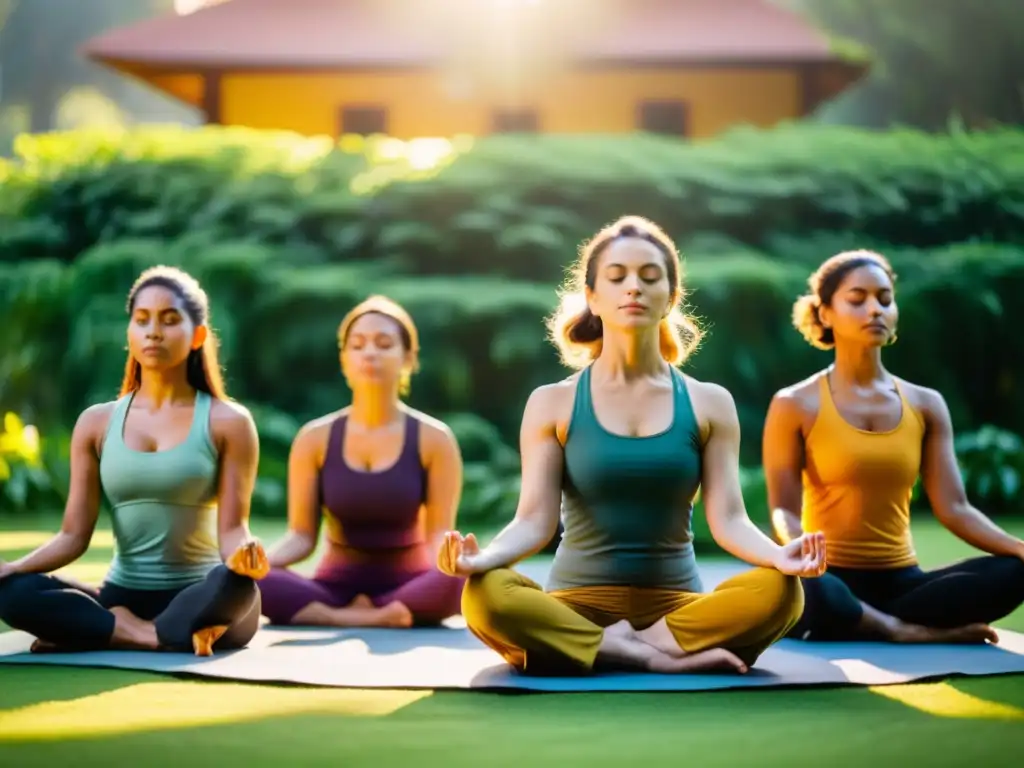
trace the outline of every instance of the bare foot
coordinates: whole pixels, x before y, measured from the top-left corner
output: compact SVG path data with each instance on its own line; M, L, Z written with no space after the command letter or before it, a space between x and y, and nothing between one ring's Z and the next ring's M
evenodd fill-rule
M994 644L998 643L998 636L994 629L985 624L977 623L960 627L943 629L910 624L904 624L895 631L893 638L895 642L904 643L963 644L982 644L989 642Z
M679 645L664 619L663 619L645 629L636 631L636 637L640 640L655 648L661 652L680 659L687 654Z
M30 653L37 654L61 653L63 649L55 643L36 638L30 646Z
M606 628L598 651L597 664L603 666L639 668L651 672L670 674L727 671L746 673L748 669L747 665L735 655L724 649L711 649L693 654L687 654L677 647L669 654L642 639L639 633L625 620Z
M646 668L652 655L660 655L660 652L637 638L636 632L626 619L605 627L595 661L595 666L618 668L622 667L633 668Z
M398 600L382 607L376 607L366 596L358 596L349 606L337 608L314 602L299 611L292 619L293 623L343 628L356 627L408 627L413 624L412 612Z
M116 606L110 609L115 618L115 627L110 643L110 648L142 650L158 650L160 646L155 626L152 622L145 621L131 613L128 609L121 606Z
M604 633L605 638L622 638L626 639L635 638L637 633L629 622L625 620L622 620L605 628Z
M665 659L659 658L653 659L650 667L650 671L670 674L686 673L717 672L732 672L743 674L748 673L748 667L741 659L731 652L722 648L714 648L692 654L685 654L681 657L665 655Z
M398 601L394 601L376 610L380 623L376 626L389 627L399 627L406 628L412 626L413 622L413 617L411 611L402 603Z

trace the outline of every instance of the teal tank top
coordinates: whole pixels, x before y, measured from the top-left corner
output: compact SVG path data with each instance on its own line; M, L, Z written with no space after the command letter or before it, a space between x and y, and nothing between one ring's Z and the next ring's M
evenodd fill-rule
M99 469L102 489L110 504L115 550L107 581L128 589L159 590L180 588L202 580L211 569L221 563L217 531L218 455L210 435L209 418L212 400L211 395L200 391L196 396L192 426L184 442L160 452L140 452L127 447L123 439L124 424L133 395L127 395L117 401L103 443Z
M547 590L609 585L663 588L702 592L692 541L693 502L700 485L703 464L700 431L683 375L672 367L674 415L669 429L653 436L629 437L612 434L598 423L592 404L590 367L580 374L564 452L562 521L564 530L549 576Z

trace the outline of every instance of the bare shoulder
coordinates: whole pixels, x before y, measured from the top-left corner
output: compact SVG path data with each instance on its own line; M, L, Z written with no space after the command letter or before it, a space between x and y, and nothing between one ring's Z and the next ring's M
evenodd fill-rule
M73 429L73 440L91 446L98 453L102 446L102 442L109 426L113 412L117 404L116 400L89 405L79 415Z
M246 422L255 423L251 413L247 407L235 401L212 398L211 411L211 418L215 420L228 424L240 424Z
M727 388L717 383L699 380L687 374L682 374L686 385L695 415L700 426L704 439L712 429L738 424L738 415L734 397Z
M950 418L947 404L942 394L937 390L910 382L898 377L894 377L907 401L913 409L917 411L927 423L947 423Z
M226 429L239 430L246 430L251 427L255 429L255 421L249 409L236 401L224 400L214 398L211 407L211 422L215 425Z
M734 397L728 389L716 383L699 380L687 374L682 374L699 430L701 443L706 445L713 435L726 436L739 433L739 419Z
M101 435L108 427L114 410L117 404L116 400L91 405L85 408L79 415L75 425L75 431L80 430L83 435L87 434L96 436Z
M683 374L689 394L696 408L709 412L720 413L735 408L735 401L730 391L722 385L712 382L698 380L687 374Z
M299 429L296 436L297 440L301 438L307 439L311 436L315 436L326 435L337 420L339 418L348 414L351 409L347 407L318 417L317 417L303 424Z
M222 400L214 398L211 406L210 415L211 429L216 439L222 441L240 442L244 444L250 444L258 441L258 435L254 419L250 411L243 405L234 401Z
M330 431L332 427L339 417L347 414L351 410L347 407L342 409L317 417L301 425L292 442L292 450L299 452L311 452L320 457L325 453Z
M820 388L822 379L828 374L823 370L811 375L803 380L782 388L774 393L771 404L773 408L784 414L798 416L815 416L820 404Z
M419 423L421 436L424 440L436 442L446 442L455 440L454 433L447 423L435 417L416 409L410 408L406 408L407 416L414 419Z
M777 429L785 433L798 432L804 435L808 435L817 419L820 406L820 389L822 380L827 374L827 370L822 370L802 380L777 390L770 400L765 419L764 430L765 437L776 434Z
M530 393L524 411L523 421L524 427L530 425L536 428L553 427L559 432L559 439L565 438L561 433L567 428L574 404L579 373L575 373L561 380L538 386Z
M413 408L406 408L407 417L415 419L419 425L419 441L422 454L427 458L431 456L447 456L459 451L457 438L449 425L440 419Z
M579 374L575 374L562 380L541 385L532 390L527 400L525 408L526 412L535 415L543 414L554 418L567 407L571 407L575 394Z

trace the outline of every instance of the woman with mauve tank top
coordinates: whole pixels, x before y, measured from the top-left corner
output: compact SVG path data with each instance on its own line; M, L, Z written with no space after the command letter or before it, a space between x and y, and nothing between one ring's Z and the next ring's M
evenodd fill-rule
M946 403L940 393L895 377L882 365L881 349L894 341L897 318L893 270L885 257L870 251L851 251L830 257L809 279L811 292L795 302L793 324L813 346L836 353L833 366L777 393L770 404L763 435L763 463L777 536L783 543L809 529L825 533L829 573L804 583L806 608L789 635L806 640L875 639L901 643L994 642L999 638L989 624L1009 614L1024 602L1024 542L1004 532L967 501L953 446L953 432ZM920 568L910 532L910 499L919 477L938 520L957 537L988 554L929 571Z
M417 365L419 346L417 329L404 309L387 298L374 295L353 309L342 321L338 334L342 369L354 396L350 407L306 423L295 438L289 462L288 533L268 554L272 570L260 584L264 613L273 624L401 627L436 624L458 613L463 580L438 572L432 557L444 532L454 524L462 483L462 461L457 443L448 426L403 404L401 398ZM287 568L308 558L316 548L321 519L326 523L327 552L310 579Z

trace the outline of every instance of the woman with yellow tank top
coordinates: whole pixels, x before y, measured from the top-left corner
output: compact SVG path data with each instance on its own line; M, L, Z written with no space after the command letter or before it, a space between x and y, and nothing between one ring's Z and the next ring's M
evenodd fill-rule
M815 348L835 351L834 363L824 371L776 393L769 408L763 435L763 463L776 534L783 543L809 529L825 533L829 571L823 577L804 582L806 609L789 636L809 640L880 639L896 642L997 642L997 636L989 624L1009 614L1024 602L1024 542L1006 534L967 501L954 451L949 411L940 393L892 376L881 363L881 348L896 341L895 273L885 257L869 251L842 252L826 261L809 279L810 293L795 302L793 324ZM919 476L937 518L957 537L989 554L926 573L919 566L910 531L910 500Z
M86 408L73 429L71 449L71 485L61 531L47 543L13 563L0 562L0 620L37 638L33 652L115 648L188 652L200 655L247 645L259 627L260 597L256 582L270 569L262 547L250 534L246 521L258 462L258 439L249 412L227 399L217 359L206 294L194 279L177 269L158 267L143 272L129 293L128 361L119 399ZM114 561L99 591L50 574L72 563L88 549L97 521L101 496L109 500L115 541Z
M586 673L598 668L623 667L665 673L722 671L743 673L796 622L804 605L799 576L817 576L824 568L823 536L811 533L780 547L750 523L738 483L739 427L735 404L724 388L686 376L677 369L696 345L700 331L679 309L683 295L680 258L670 238L652 222L628 216L601 230L583 249L561 308L551 319L550 329L565 362L579 371L565 380L538 387L527 401L521 429L522 485L516 517L483 549L472 534L449 532L437 558L444 573L468 577L462 596L462 611L471 632L525 674ZM691 519L697 489L701 487L711 531L721 546L753 567L704 592L693 549ZM511 567L545 547L554 534L562 511L565 529L544 588Z

